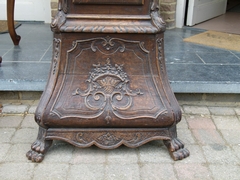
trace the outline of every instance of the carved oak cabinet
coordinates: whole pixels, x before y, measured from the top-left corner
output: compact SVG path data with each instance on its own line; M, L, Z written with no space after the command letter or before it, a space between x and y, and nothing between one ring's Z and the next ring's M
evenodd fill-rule
M63 140L78 147L87 147L94 145L104 149L112 149L122 145L134 148L153 140L163 140L173 160L180 160L190 155L189 151L185 149L183 143L177 138L176 125L181 119L181 111L169 84L166 72L164 57L164 39L165 23L160 17L158 0L59 0L59 10L51 25L54 34L53 45L53 55L51 68L47 86L42 96L35 114L35 120L39 126L39 131L37 139L31 146L31 150L27 152L28 159L34 162L41 162L45 154L51 145L53 140Z

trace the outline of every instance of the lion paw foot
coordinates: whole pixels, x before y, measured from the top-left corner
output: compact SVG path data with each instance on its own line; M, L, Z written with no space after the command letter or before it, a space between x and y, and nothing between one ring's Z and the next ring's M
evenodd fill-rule
M182 141L177 138L175 138L171 140L165 140L164 143L170 151L176 151L180 149L183 149L184 148L184 144L181 142Z
M32 150L43 154L45 150L45 143L39 140L37 140L32 144L31 148Z
M44 158L44 154L39 153L33 150L29 150L26 154L27 158L33 162L42 162L42 161Z
M170 154L173 159L173 160L178 161L176 160L181 160L189 156L190 154L189 150L184 148L185 149L179 149L179 150L174 152L170 152Z
M26 153L27 158L33 162L40 162L44 159L44 155L50 147L52 143L52 140L41 140L37 139L32 145L30 150Z
M181 160L189 156L190 154L189 150L184 148L184 144L177 138L175 138L171 140L165 140L164 143L168 149L169 153L173 159L173 160L178 161L176 160Z

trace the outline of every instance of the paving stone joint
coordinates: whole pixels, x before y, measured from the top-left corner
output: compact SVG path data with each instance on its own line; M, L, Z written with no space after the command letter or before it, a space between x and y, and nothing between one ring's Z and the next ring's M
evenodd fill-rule
M166 149L163 145L161 141L154 141L134 149L131 149L123 146L117 149L111 150L103 150L93 146L85 149L77 148L65 142L59 141L54 141L54 145L51 147L44 160L41 164L35 164L25 158L25 153L30 149L31 143L35 140L38 131L38 127L34 120L34 112L37 106L38 101L18 101L17 103L4 101L0 107L2 111L0 115L0 179L25 179L101 179L105 180L116 179L142 179L169 179L173 180L192 179L216 180L227 179L240 179L240 130L240 124L239 107L223 107L203 105L185 105L180 104L183 112L183 116L182 120L178 125L178 137L185 142L185 146L191 153L190 157L183 160L175 162L170 158Z

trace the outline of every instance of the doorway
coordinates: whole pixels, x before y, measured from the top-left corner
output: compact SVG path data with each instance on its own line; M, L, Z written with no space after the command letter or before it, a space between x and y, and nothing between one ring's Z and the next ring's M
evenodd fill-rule
M223 14L226 12L227 0L187 0L186 6L186 12L185 21L187 26L193 26L200 23L218 16Z
M229 33L240 34L240 25L239 21L240 17L240 1L238 0L210 0L212 1L206 0L198 0L198 5L201 6L200 9L207 4L209 5L218 4L218 6L212 6L209 10L210 11L217 12L217 7L222 11L219 14L212 17L211 16L202 22L199 22L190 26L192 27L193 27L210 30L209 29L227 32L231 29L232 29ZM187 23L189 3L191 3L191 7L192 5L194 0L178 0L177 3L176 22L176 26L177 28L181 28L184 26L189 26ZM204 11L200 11L201 14L207 10L205 9Z
M222 15L209 20L198 24L192 27L202 29L211 30L228 33L233 34L240 34L240 21L239 23L240 17L240 2L235 0L229 0L227 5L226 12L226 13Z

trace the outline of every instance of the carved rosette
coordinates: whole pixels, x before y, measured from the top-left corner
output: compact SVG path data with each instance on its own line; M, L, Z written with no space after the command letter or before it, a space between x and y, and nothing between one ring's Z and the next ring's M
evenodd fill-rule
M108 124L111 119L110 113L119 110L125 110L129 109L132 105L132 96L142 95L143 93L138 89L134 91L134 90L129 89L128 85L129 81L127 74L123 70L123 65L114 64L116 65L114 66L110 63L110 59L107 59L107 63L103 67L100 63L98 64L93 64L94 69L90 73L89 79L85 80L88 84L88 89L82 92L78 87L72 95L74 96L79 95L85 98L85 106L92 110L97 110L106 111L107 115L105 119ZM99 105L94 105L94 101L99 101L103 102ZM119 106L117 102L122 102L124 98L126 102L125 104L119 103Z

